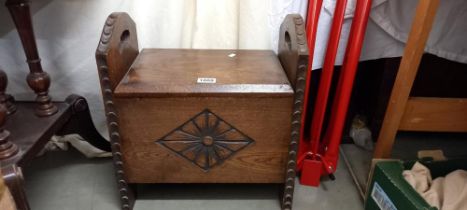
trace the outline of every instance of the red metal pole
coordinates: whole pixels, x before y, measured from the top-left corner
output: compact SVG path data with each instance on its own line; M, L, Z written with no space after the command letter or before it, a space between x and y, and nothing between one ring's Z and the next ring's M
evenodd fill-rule
M356 9L352 24L341 73L339 80L335 97L333 103L330 121L328 129L326 133L326 142L322 145L327 145L327 149L325 152L324 158L336 169L339 151L339 147L342 137L342 133L350 99L358 63L364 38L372 1L370 0L358 0L357 2Z
M339 43L344 16L347 0L337 0L337 2L335 10L327 48L321 76L319 84L318 93L316 101L312 118L311 131L310 135L311 141L311 150L314 155L318 153L321 137L321 133L324 121L331 82L334 69L335 61Z
M301 120L300 139L298 152L298 156L300 156L310 149L309 146L309 140L305 139L304 134L304 129L307 111L309 97L310 91L310 85L312 68L316 38L316 33L321 9L323 0L309 0L308 4L308 8L306 22L306 32L307 42L309 53L308 72L306 80L306 86L304 94L304 107Z

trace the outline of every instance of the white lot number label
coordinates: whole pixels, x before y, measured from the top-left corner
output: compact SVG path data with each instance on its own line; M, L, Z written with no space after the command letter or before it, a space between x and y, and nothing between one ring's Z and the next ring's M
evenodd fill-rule
M210 78L200 77L197 79L197 83L211 84L216 83L216 78Z
M371 196L375 202L381 210L397 210L393 203L384 191L376 181L374 184L374 186L371 195Z

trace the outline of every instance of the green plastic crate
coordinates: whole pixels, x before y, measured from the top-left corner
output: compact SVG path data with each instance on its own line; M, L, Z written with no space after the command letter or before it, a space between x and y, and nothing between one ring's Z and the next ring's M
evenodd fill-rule
M409 161L405 162L396 160L394 161L385 161L376 163L373 173L369 189L366 194L365 210L436 210L437 208L429 205L405 180L402 174L403 170L410 170L416 161ZM440 176L444 176L455 170L460 169L467 170L467 159L451 159L453 160L439 161L419 161L430 169L433 179Z

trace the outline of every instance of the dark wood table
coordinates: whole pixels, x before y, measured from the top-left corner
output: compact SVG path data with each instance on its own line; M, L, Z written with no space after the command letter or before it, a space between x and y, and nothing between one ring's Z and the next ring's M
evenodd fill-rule
M21 168L26 167L30 162L43 148L53 135L63 135L77 133L92 145L104 151L111 151L109 142L102 137L94 127L86 100L80 96L72 94L64 101L52 101L48 91L51 82L49 75L42 69L34 35L28 0L6 0L6 3L17 29L26 55L30 71L27 77L27 83L37 96L35 101L15 101L11 95L5 93L8 81L6 74L0 68L0 167L6 184L10 189L19 210L30 210L24 190Z

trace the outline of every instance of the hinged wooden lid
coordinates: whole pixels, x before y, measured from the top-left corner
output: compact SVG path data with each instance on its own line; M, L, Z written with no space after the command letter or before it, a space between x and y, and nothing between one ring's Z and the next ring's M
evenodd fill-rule
M161 97L178 95L183 96L197 96L201 95L212 96L228 96L232 94L261 97L287 97L293 95L293 90L277 57L273 51L265 50L206 50L184 49L143 49L136 59L128 72L120 82L114 92L116 97Z

